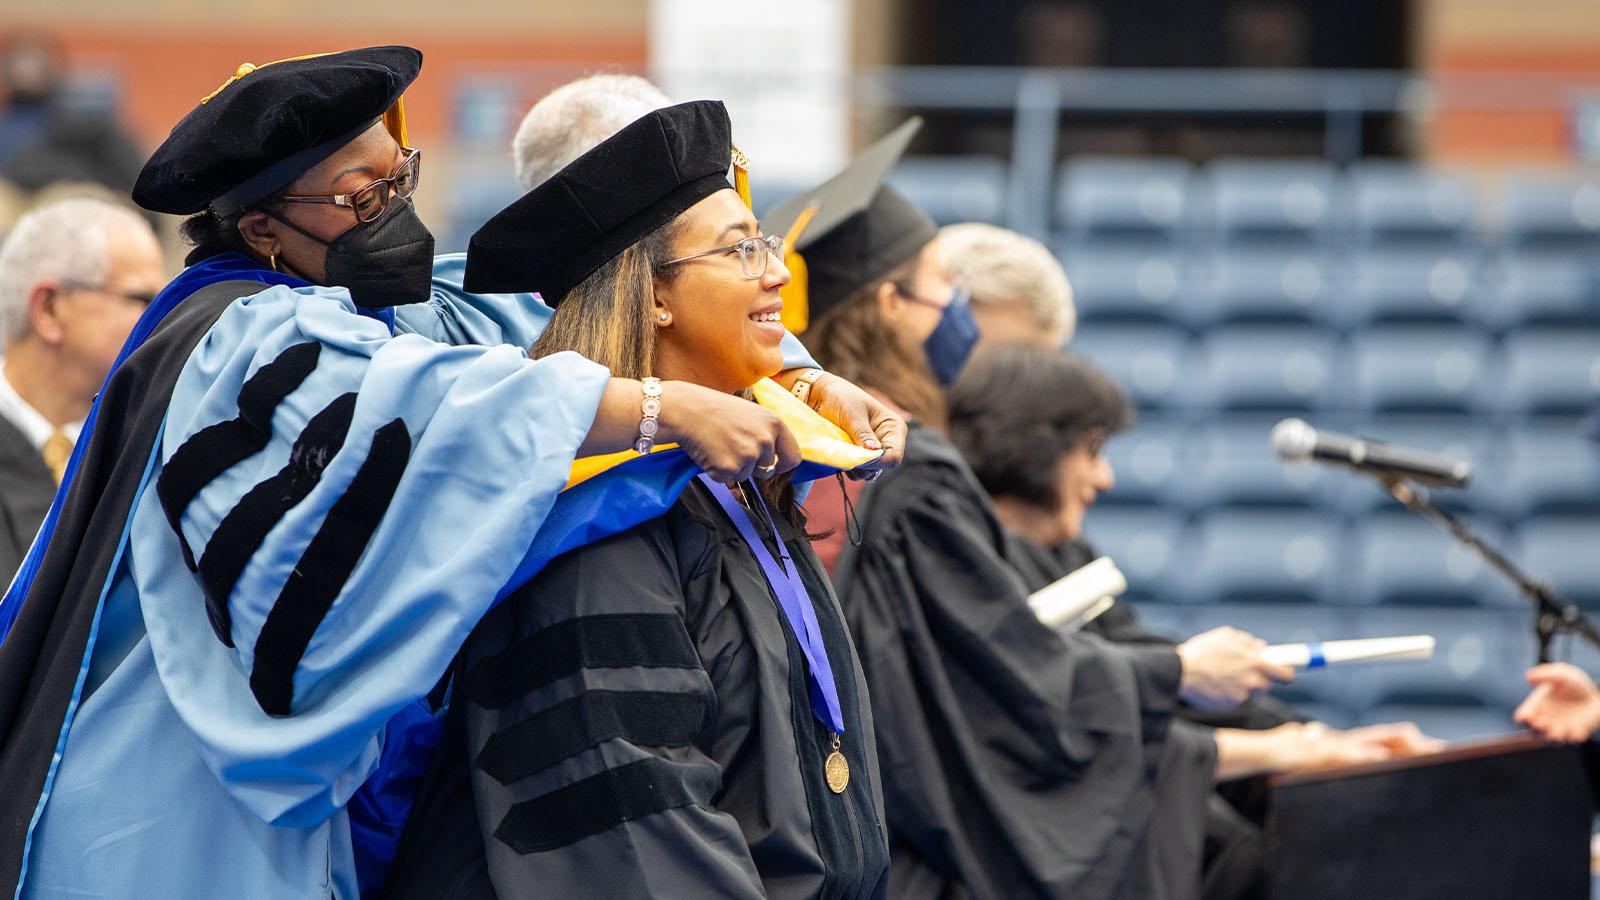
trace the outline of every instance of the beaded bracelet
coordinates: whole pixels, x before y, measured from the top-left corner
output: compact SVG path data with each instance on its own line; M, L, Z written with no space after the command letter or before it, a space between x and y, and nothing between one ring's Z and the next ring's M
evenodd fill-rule
M655 437L659 429L658 417L661 410L662 383L659 378L647 377L641 380L643 397L641 410L642 416L639 426L639 437L633 447L641 456L650 453L655 443Z

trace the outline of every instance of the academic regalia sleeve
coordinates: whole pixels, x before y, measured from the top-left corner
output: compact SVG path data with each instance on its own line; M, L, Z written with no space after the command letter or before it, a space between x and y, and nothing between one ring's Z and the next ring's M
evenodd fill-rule
M709 533L692 548L675 539L662 519L553 560L539 578L490 613L465 649L460 671L474 793L494 888L499 897L630 898L757 898L765 895L739 822L712 805L722 788L722 769L701 747L718 712L718 697L686 624L686 590L726 591L720 579L694 579L694 571L713 562Z
M435 257L430 296L428 302L396 307L397 329L446 344L489 346L507 344L526 350L531 347L554 312L538 295L529 293L476 294L465 291L462 286L466 261L466 253L452 253Z
M465 291L462 286L465 271L466 253L440 255L435 261L430 301L396 309L397 319L403 329L444 343L485 345L508 344L526 349L532 346L553 314L551 308L535 293L475 294ZM818 366L816 362L797 337L786 331L780 346L784 369Z
M130 560L158 673L176 711L197 739L206 763L236 800L267 822L293 827L322 821L353 794L377 764L384 725L399 710L429 693L480 616L502 595L557 494L595 414L608 372L570 353L532 362L514 347L445 347L409 334L392 338L381 321L358 315L343 289L276 287L232 304L200 342L177 379L157 456L161 466L131 520Z

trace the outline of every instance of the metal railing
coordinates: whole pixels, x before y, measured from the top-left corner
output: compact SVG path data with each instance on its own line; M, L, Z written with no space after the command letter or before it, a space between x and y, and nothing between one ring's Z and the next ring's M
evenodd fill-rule
M1049 193L1038 188L1051 183L1062 122L1073 113L1139 112L1225 115L1243 113L1321 114L1324 121L1324 156L1343 165L1361 156L1364 116L1378 112L1423 116L1447 110L1494 111L1569 110L1600 95L1600 84L1574 82L1569 76L1551 74L1422 76L1406 72L1345 70L1090 69L1041 69L986 67L899 67L864 70L856 78L855 97L861 107L965 111L1014 112L1008 204L1012 226L1025 231L1042 231L1049 218Z

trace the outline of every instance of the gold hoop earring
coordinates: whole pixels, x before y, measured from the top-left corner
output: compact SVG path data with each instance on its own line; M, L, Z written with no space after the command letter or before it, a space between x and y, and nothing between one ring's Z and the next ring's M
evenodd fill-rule
M275 272L279 271L276 261L276 253L274 252L269 253L269 262L271 269Z

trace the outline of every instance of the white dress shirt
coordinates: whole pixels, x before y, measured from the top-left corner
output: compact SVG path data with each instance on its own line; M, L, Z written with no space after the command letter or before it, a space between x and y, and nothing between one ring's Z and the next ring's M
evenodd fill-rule
M37 450L41 450L56 428L47 419L19 395L0 369L0 415L16 427ZM62 429L68 439L75 443L82 429L82 420L66 424Z

